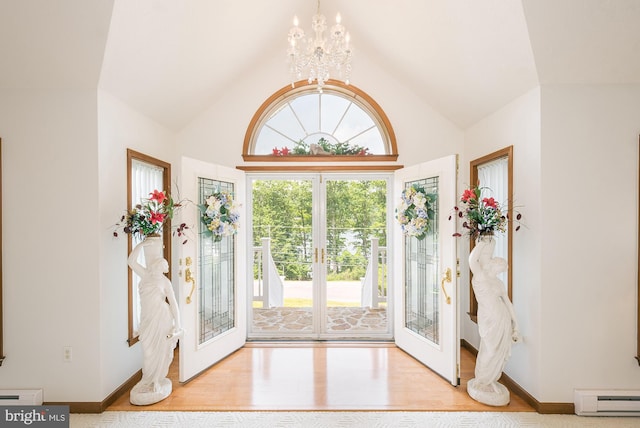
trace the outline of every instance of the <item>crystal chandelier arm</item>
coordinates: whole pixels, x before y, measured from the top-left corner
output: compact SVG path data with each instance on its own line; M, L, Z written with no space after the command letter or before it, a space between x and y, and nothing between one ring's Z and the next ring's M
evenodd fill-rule
M337 12L336 19L336 24L331 27L328 37L325 37L326 19L320 12L320 1L318 0L316 13L312 19L312 29L314 33L314 37L305 38L305 33L298 25L298 18L294 15L294 26L289 30L288 39L289 46L287 52L290 64L291 84L294 85L295 81L301 79L305 70L309 83L317 81L319 92L324 84L330 78L332 68L340 77L345 76L345 83L349 84L351 65L352 51L350 45L350 36L341 22L341 15Z

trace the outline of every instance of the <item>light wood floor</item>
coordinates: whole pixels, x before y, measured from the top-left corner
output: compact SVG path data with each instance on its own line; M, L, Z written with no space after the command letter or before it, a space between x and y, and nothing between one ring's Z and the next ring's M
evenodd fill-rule
M393 345L300 344L290 345L252 344L237 351L186 384L180 384L177 379L177 360L173 362L169 375L173 383L173 392L167 399L153 405L141 407L129 404L129 392L120 397L107 410L189 411L342 410L469 411L510 411L526 412L535 410L519 397L511 393L511 403L503 407L486 406L471 399L466 392L467 381L473 377L475 360L472 354L463 348L461 352L461 386L454 387L407 354Z

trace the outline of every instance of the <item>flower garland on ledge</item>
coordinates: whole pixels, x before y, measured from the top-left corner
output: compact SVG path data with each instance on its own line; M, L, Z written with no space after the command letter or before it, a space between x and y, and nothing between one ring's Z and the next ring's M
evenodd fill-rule
M205 199L205 204L199 205L201 213L201 219L206 227L205 232L206 236L213 236L214 242L220 242L223 237L235 235L239 227L239 215L232 194L224 191L215 192Z
M476 239L481 236L492 235L497 232L505 233L509 219L508 214L503 214L501 205L492 197L487 197L481 198L481 193L483 189L491 190L484 187L475 186L464 191L460 199L461 207L455 206L453 210L457 213L457 217L463 219L462 227L468 230L468 235L470 239ZM522 217L521 213L517 213L515 221L519 223ZM457 232L452 235L458 237L463 236ZM520 229L520 223L514 230L517 231ZM451 221L452 216L448 217Z
M118 230L121 228L123 233L133 235L142 240L151 235L156 235L161 233L166 222L170 221L173 217L174 213L177 208L181 207L181 203L175 203L172 197L165 191L154 190L148 199L144 199L132 209L126 212L115 226L113 236L118 238ZM179 236L183 236L188 227L184 222L173 232Z
M436 195L429 194L420 186L415 184L403 190L400 204L396 210L396 220L400 223L403 235L411 237L412 236L420 240L424 239L431 228L431 223L434 217L434 205L436 201Z
M317 144L309 144L301 140L295 143L294 149L290 149L286 146L281 148L274 147L271 153L275 156L282 156L295 155L299 156L316 155L352 155L361 156L370 155L367 148L357 145L352 145L347 142L333 144L324 138L320 138Z

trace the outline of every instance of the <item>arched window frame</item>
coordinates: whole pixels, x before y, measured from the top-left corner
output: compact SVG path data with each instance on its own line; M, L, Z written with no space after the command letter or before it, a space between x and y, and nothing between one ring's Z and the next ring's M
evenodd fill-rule
M382 135L387 152L386 154L375 154L363 156L345 155L319 156L311 156L290 155L286 156L258 155L253 154L256 139L262 127L269 118L272 112L278 108L289 99L298 96L302 93L308 93L317 91L317 85L302 81L296 82L293 86L289 85L282 88L269 97L260 107L254 115L249 125L245 136L242 155L245 162L355 162L365 161L369 162L392 161L397 161L398 156L396 138L392 127L385 113L375 101L363 91L352 85L347 85L337 80L330 79L323 88L324 93L335 93L353 102L369 114L376 124Z

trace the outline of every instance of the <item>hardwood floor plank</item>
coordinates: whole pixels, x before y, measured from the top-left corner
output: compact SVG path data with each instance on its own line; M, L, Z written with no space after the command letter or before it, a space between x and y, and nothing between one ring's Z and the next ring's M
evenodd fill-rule
M178 383L177 353L168 377L173 381L173 392L167 399L153 405L140 407L129 404L129 392L118 398L107 410L196 411L370 410L391 411L398 410L443 411L483 411L530 412L535 411L519 397L512 394L510 404L503 407L486 406L471 399L466 392L466 383L473 375L475 359L467 349L461 349L461 385L455 388L429 369L395 346L298 346L292 345L279 347L254 345L239 350L186 384Z

